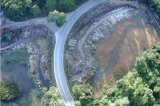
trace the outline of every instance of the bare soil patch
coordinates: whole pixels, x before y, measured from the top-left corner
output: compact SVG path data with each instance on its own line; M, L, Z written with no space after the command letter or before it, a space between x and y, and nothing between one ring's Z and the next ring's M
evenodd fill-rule
M96 50L97 57L100 64L100 68L105 72L110 72L106 74L105 73L103 79L97 84L101 86L105 84L103 83L109 83L111 79L112 81L113 82L120 78L132 67L135 60L137 56L141 55L142 52L148 48L155 42L156 42L156 36L155 36L151 26L148 26L144 25L143 27L139 28L138 27L138 23L135 22L131 23L127 21L123 22L116 25L115 30L109 37L105 38L101 41L98 44ZM137 27L133 27L128 30L125 29L134 25L132 24L137 24ZM116 51L116 55L113 56L117 58L116 59L112 57L114 51ZM110 66L113 65L111 69L107 70L107 68L105 68ZM110 64L113 60L117 62L114 63L116 64ZM111 70L113 71L108 71Z

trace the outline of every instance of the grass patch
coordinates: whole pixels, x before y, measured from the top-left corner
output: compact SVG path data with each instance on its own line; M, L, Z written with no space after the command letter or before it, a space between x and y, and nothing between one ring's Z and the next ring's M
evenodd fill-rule
M28 64L29 60L29 54L27 50L27 48L22 48L20 49L14 50L3 55L2 56L2 62L7 64L10 63L17 63L24 64L24 65Z

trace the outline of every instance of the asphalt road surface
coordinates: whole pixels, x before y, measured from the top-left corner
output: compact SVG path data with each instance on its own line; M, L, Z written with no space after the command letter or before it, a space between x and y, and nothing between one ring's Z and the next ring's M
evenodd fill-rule
M54 52L54 71L55 75L56 83L61 95L62 99L63 99L66 106L75 106L73 98L68 87L68 86L65 74L64 67L63 59L64 57L64 48L67 37L75 22L85 13L92 8L98 5L103 2L107 2L110 0L91 0L87 2L74 11L73 15L69 18L69 19L55 34L56 38L56 42Z

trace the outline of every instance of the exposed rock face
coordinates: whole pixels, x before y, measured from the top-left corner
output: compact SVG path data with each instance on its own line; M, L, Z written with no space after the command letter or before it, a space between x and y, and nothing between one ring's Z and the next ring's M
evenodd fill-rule
M132 67L133 63L138 55L141 55L142 51L148 48L158 39L157 32L156 28L150 22L151 18L148 14L148 11L134 8L129 6L122 6L124 7L119 7L108 12L104 14L99 17L96 17L96 20L92 22L85 25L78 31L76 36L71 34L77 33L76 30L71 33L70 39L68 43L68 47L65 54L66 59L71 66L69 71L71 75L70 74L71 81L83 81L83 78L90 78L94 74L94 83L99 85L103 85L103 83L107 83L113 76L114 78L113 80L123 76L123 74L127 71Z

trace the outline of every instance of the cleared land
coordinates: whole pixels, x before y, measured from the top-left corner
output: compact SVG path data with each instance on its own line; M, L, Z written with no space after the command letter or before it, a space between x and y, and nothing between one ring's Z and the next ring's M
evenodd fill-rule
M81 23L77 23L72 31L69 36L68 41L66 45L65 60L66 68L69 78L71 82L77 82L75 81L81 82L88 81L92 82L93 85L97 85L97 89L102 88L100 87L107 83L109 84L122 77L132 66L134 62L135 58L148 48L155 42L156 42L158 38L157 33L158 33L153 20L149 15L151 13L147 10L135 8L129 5L118 5L115 3L107 4L110 9L106 8L104 10L103 5L94 9L80 19ZM101 9L103 12L98 13ZM85 16L85 20L83 20L84 18Z

